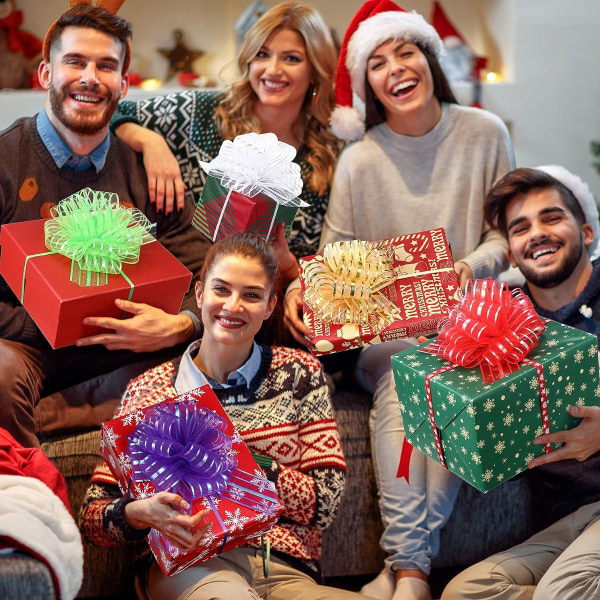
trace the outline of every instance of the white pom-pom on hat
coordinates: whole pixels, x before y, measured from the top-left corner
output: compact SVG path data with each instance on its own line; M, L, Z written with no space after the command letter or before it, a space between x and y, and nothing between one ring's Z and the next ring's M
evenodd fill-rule
M592 262L600 257L600 226L598 209L593 196L589 187L581 178L559 165L543 165L535 168L546 173L561 183L570 190L578 202L582 209L586 222L593 227L594 235L594 241L588 248L588 253Z
M361 100L365 101L365 77L368 58L374 49L388 40L397 39L421 43L439 57L443 52L443 44L437 32L422 16L415 12L409 13L390 0L367 0L355 15L347 29L341 47L336 76L336 106L331 117L331 126L334 133L338 138L348 141L359 139L364 135L365 126L363 118L359 111L353 107L353 91Z

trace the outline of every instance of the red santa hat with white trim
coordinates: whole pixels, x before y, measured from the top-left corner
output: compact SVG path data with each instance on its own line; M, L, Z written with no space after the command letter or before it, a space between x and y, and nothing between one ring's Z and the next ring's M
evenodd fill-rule
M361 114L353 105L353 91L364 103L365 99L365 78L367 62L370 55L377 47L389 40L400 39L421 44L431 51L439 58L443 52L443 44L436 30L419 14L413 11L409 13L390 0L367 0L356 13L346 31L341 47L336 76L336 106L331 117L331 129L338 138L349 141L360 139L364 135L365 127L364 120Z

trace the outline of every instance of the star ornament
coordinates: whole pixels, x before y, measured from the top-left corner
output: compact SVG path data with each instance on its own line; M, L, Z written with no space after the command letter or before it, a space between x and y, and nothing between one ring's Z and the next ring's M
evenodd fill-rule
M158 51L169 60L169 67L166 79L168 80L178 73L194 73L192 65L195 60L201 57L204 53L203 51L193 50L189 49L183 41L183 33L181 29L177 29L172 33L176 43L173 49L159 48Z

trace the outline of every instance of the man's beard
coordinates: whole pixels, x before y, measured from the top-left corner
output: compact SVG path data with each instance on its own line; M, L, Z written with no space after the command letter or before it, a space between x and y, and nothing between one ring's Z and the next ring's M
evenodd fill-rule
M65 108L64 103L66 99L70 97L73 92L67 87L60 89L50 84L49 93L50 103L53 114L66 128L75 133L83 135L93 135L101 131L109 125L110 120L116 109L118 104L118 98L113 98L109 91L105 102L105 106L103 110L99 112L80 110L71 111L70 114ZM93 90L89 88L81 87L76 90L81 92Z
M527 281L540 288L549 289L557 286L564 282L575 270L583 254L587 250L583 242L583 236L580 231L578 243L575 245L562 264L557 265L554 269L539 271L528 266L518 265L519 268Z

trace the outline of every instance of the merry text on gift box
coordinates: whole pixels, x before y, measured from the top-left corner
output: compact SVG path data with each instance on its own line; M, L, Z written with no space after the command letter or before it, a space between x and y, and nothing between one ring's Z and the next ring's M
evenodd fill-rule
M403 338L434 333L445 313L446 308L456 302L459 285L444 230L440 228L375 242L356 241L327 244L322 254L300 259L300 275L304 299L303 320L312 333L311 339L318 355L341 351Z
M172 575L200 562L268 533L277 520L283 509L276 495L274 484L265 478L209 386L204 386L172 400L124 415L103 424L101 452L116 478L123 493L136 498L145 498L159 491L169 491L179 494L190 503L190 515L207 508L211 511L202 524L209 523L209 528L194 551L183 553L159 532L152 529L148 537L150 547L165 575Z
M191 224L213 243L237 232L251 232L260 234L271 240L275 238L275 227L284 222L287 235L299 208L309 206L299 198L303 184L299 165L293 162L296 152L292 146L279 141L273 133L262 134L250 133L237 136L233 141L225 140L217 157L209 163L200 162L208 177Z
M476 281L472 288L468 284L463 301L437 339L404 351L391 358L407 441L413 446L429 456L481 491L489 491L524 470L533 458L553 448L534 444L533 439L540 435L574 427L579 421L568 414L569 404L599 405L597 338L590 334L552 321L542 322L528 299L518 291L512 293L500 282ZM411 446L404 446L399 474L408 478Z

